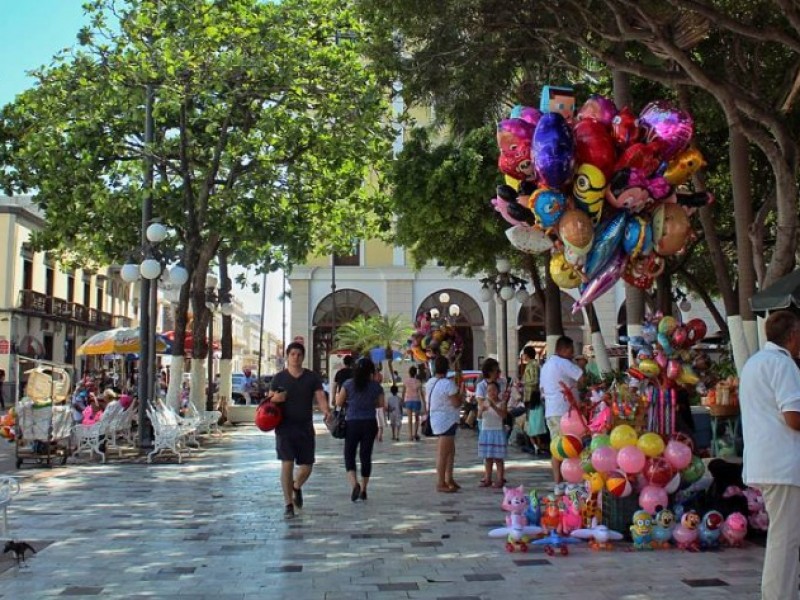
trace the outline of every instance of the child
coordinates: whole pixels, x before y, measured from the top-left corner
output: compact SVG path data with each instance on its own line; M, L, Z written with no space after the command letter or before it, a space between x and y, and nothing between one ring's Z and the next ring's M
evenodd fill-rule
M399 441L399 435L401 427L402 417L402 402L398 394L398 389L397 385L392 385L390 389L390 395L387 400L388 413L392 432L392 441Z
M494 381L488 381L486 388L486 396L478 408L482 421L478 443L479 457L483 459L485 472L484 477L480 482L480 487L487 487L502 488L506 483L505 478L504 461L507 450L507 437L504 431L503 423L507 413L506 402L500 399L500 389L498 383ZM492 464L496 465L498 479L492 484Z

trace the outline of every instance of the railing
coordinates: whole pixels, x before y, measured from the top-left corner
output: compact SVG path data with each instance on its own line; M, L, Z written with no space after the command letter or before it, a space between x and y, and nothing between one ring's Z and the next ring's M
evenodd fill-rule
M54 317L104 329L112 327L116 319L121 319L129 324L131 320L124 317L116 317L112 314L92 309L80 304L49 296L33 290L19 290L18 308L27 312Z

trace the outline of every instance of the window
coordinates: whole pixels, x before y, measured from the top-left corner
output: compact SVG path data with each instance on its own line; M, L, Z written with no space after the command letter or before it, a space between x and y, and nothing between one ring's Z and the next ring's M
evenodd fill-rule
M84 306L89 307L90 305L90 284L89 280L84 280L83 287L83 302Z
M99 311L103 311L104 301L104 289L102 281L98 280L96 291L96 309Z
M23 289L28 290L33 290L33 264L32 260L28 259L23 259Z
M334 254L333 258L334 266L360 266L360 244L357 239L352 246L351 254Z
M66 300L69 302L75 302L75 278L73 273L69 273L67 280L67 296Z
M53 297L54 295L55 277L55 273L53 268L48 266L46 269L45 295L49 297Z

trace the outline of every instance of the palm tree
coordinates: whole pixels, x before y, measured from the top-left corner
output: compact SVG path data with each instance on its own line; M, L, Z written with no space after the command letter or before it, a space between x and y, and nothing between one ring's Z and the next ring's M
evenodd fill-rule
M395 350L403 347L414 330L400 314L393 316L389 316L373 317L376 345L385 349L385 354L391 376L391 380L393 385L397 383L393 366L393 354Z
M373 317L368 317L364 315L360 315L351 321L338 327L336 331L336 336L335 343L337 348L349 350L356 354L362 354L366 353L375 346L374 326L372 322Z
M404 317L399 315L391 316L376 316L368 317L361 315L353 320L339 327L336 333L336 345L340 348L350 350L355 353L364 354L377 347L384 349L391 375L392 384L397 383L392 366L394 351L403 347L413 331L411 327L406 324Z

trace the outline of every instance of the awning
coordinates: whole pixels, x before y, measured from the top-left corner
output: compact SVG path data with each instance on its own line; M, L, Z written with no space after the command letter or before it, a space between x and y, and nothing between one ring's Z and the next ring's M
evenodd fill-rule
M760 312L790 308L792 306L800 308L800 268L779 279L772 285L756 294L750 298L750 304L753 311Z

